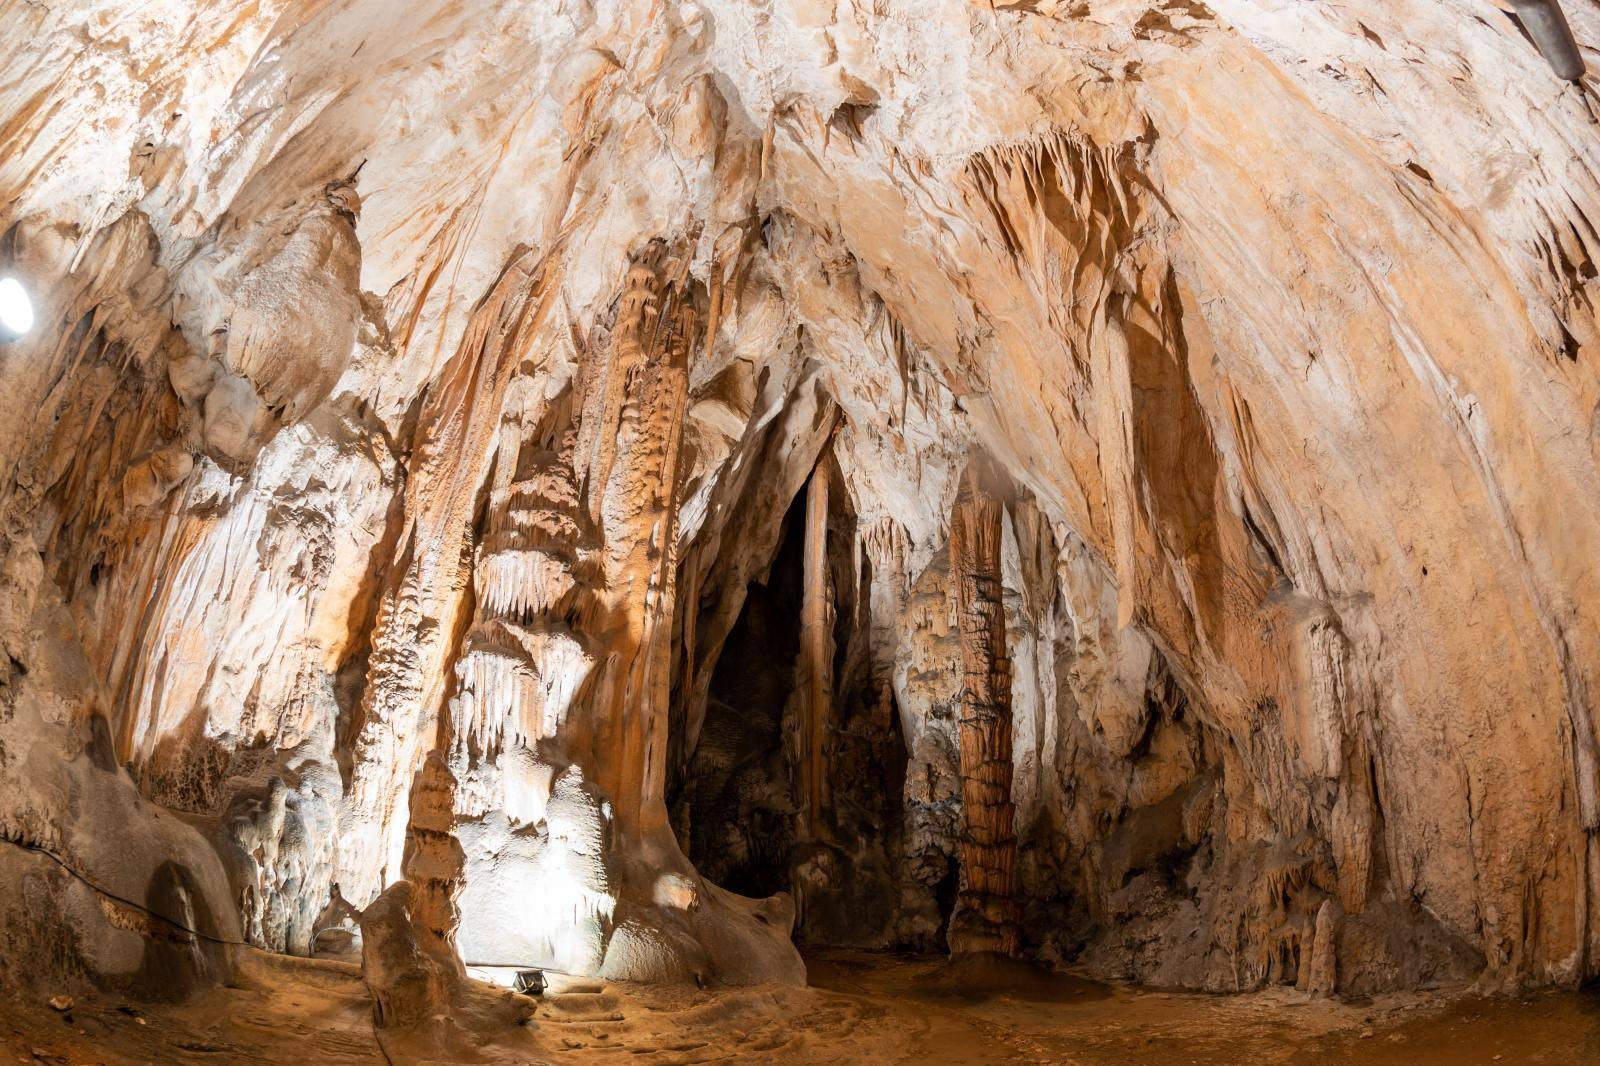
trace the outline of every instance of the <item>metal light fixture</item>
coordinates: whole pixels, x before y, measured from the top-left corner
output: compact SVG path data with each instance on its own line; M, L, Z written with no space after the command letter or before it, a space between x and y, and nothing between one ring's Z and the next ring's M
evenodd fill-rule
M514 977L513 986L514 991L524 994L534 996L542 995L546 987L546 983L543 971L536 969L517 970Z

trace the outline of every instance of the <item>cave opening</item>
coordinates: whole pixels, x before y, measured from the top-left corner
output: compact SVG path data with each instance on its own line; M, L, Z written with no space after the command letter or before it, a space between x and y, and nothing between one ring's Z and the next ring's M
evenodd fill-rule
M714 665L706 699L705 718L672 804L686 851L697 870L718 886L756 899L788 892L797 900L796 940L812 946L879 948L902 945L890 931L898 884L889 859L899 847L907 756L893 689L892 664L874 659L869 620L872 563L858 548L857 522L846 493L817 488L819 483L844 483L836 460L824 455L810 483L789 502L771 559L760 577L747 583L743 604ZM808 550L818 552L816 593L824 596L826 720L818 746L806 742L805 691L809 676L805 656ZM804 809L808 759L820 762L822 809L808 822ZM940 913L939 946L955 901L954 865L935 892ZM818 532L818 508L826 514L825 528Z
M715 665L709 688L704 722L679 801L687 810L689 858L704 875L731 891L758 899L792 888L788 859L795 839L796 810L793 775L784 750L784 712L795 690L795 666L800 647L805 503L803 492L788 506L777 551L763 579L748 584L744 606Z

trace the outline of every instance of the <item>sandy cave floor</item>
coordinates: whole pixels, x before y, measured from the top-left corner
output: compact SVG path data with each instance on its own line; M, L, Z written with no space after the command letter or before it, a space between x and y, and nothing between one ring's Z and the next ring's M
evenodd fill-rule
M1314 1002L1288 989L1225 997L1150 991L1052 974L994 994L950 978L942 959L829 952L807 958L812 987L721 990L610 988L545 998L529 1027L490 1022L505 994L479 985L442 1038L425 1041L385 1031L380 1051L365 990L354 965L251 953L242 959L234 985L214 989L181 1006L138 1005L108 995L80 996L65 1013L41 1001L12 1000L0 1008L4 1061L83 1064L220 1062L393 1063L801 1063L1312 1064L1600 1063L1600 991L1542 994L1513 999L1403 995L1361 1003Z

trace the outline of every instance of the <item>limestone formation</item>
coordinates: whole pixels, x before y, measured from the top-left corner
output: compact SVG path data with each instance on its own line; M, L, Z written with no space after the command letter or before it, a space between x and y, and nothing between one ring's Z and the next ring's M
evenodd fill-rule
M467 971L540 967L595 978L726 985L805 981L798 945L1005 955L1163 986L1235 993L1280 984L1344 996L1426 987L1574 987L1600 975L1600 607L1591 595L1600 565L1600 131L1584 61L1600 40L1600 5L1473 0L933 0L494 2L86 0L0 8L0 270L32 295L35 327L0 350L0 985L190 990L226 978L239 945L307 955L359 909L385 1017L424 1017Z
M461 892L465 863L463 849L453 834L456 783L440 753L430 751L418 772L409 797L410 816L402 868L406 882L412 887L409 903L410 918L422 950L458 977L464 972L455 944L459 917L458 898Z
M826 462L819 462L807 485L805 509L803 599L796 689L800 696L800 834L808 840L826 836L827 734L831 724L831 703L834 684L832 665L834 652L832 634L834 619L831 607L827 563L828 511L830 473Z
M376 1024L384 1028L404 1028L419 1025L448 1011L456 992L456 975L429 950L426 937L431 935L413 912L416 902L412 883L403 880L395 882L361 912L362 948L362 975L373 999Z
M960 849L960 890L948 937L953 956L992 953L1009 956L1017 952L1019 931L1016 901L1016 808L1012 798L1012 682L1003 603L1003 576L1000 562L1004 503L995 475L985 457L975 457L963 474L950 520L950 556L954 579L961 661L960 722L958 740L963 822Z

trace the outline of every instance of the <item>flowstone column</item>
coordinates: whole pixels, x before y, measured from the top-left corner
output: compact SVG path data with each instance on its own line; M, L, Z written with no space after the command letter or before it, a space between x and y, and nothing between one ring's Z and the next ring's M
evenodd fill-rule
M609 926L601 975L615 979L804 983L804 968L788 939L795 910L786 893L760 903L732 895L703 880L682 852L669 824L664 796L676 594L680 473L691 355L707 331L696 309L687 248L674 253L662 240L653 240L634 255L618 304L607 354L584 367L583 412L575 454L586 527L594 536L593 593L572 623L592 641L598 664L563 737L567 751L609 800L609 825L602 844L615 903Z
M634 258L619 305L609 360L587 399L579 455L588 460L584 471L590 520L601 538L600 628L608 654L592 702L597 778L614 803L618 835L635 843L668 832L663 796L677 560L678 464L687 405L689 356L701 330L688 292L686 260L669 255L664 242L654 240Z
M963 678L959 735L963 812L959 893L948 936L952 957L991 953L1011 956L1017 951L1019 918L1015 895L1015 808L1012 798L1012 709L1010 664L1007 654L1001 563L1001 543L1004 508L999 474L987 459L977 455L968 463L953 509L950 526L950 560L955 583Z
M499 393L493 424L499 437L473 526L468 616L458 628L455 685L438 743L442 758L418 796L439 796L412 812L414 826L440 803L451 804L465 870L419 868L423 916L443 943L458 912L457 943L468 967L508 970L528 967L638 981L804 982L804 968L788 939L794 908L786 896L760 902L733 896L699 878L668 827L663 792L677 559L679 473L691 356L702 334L686 254L671 254L664 240L652 240L632 257L611 327L597 324L580 354L577 382L552 390L551 372L537 349Z

